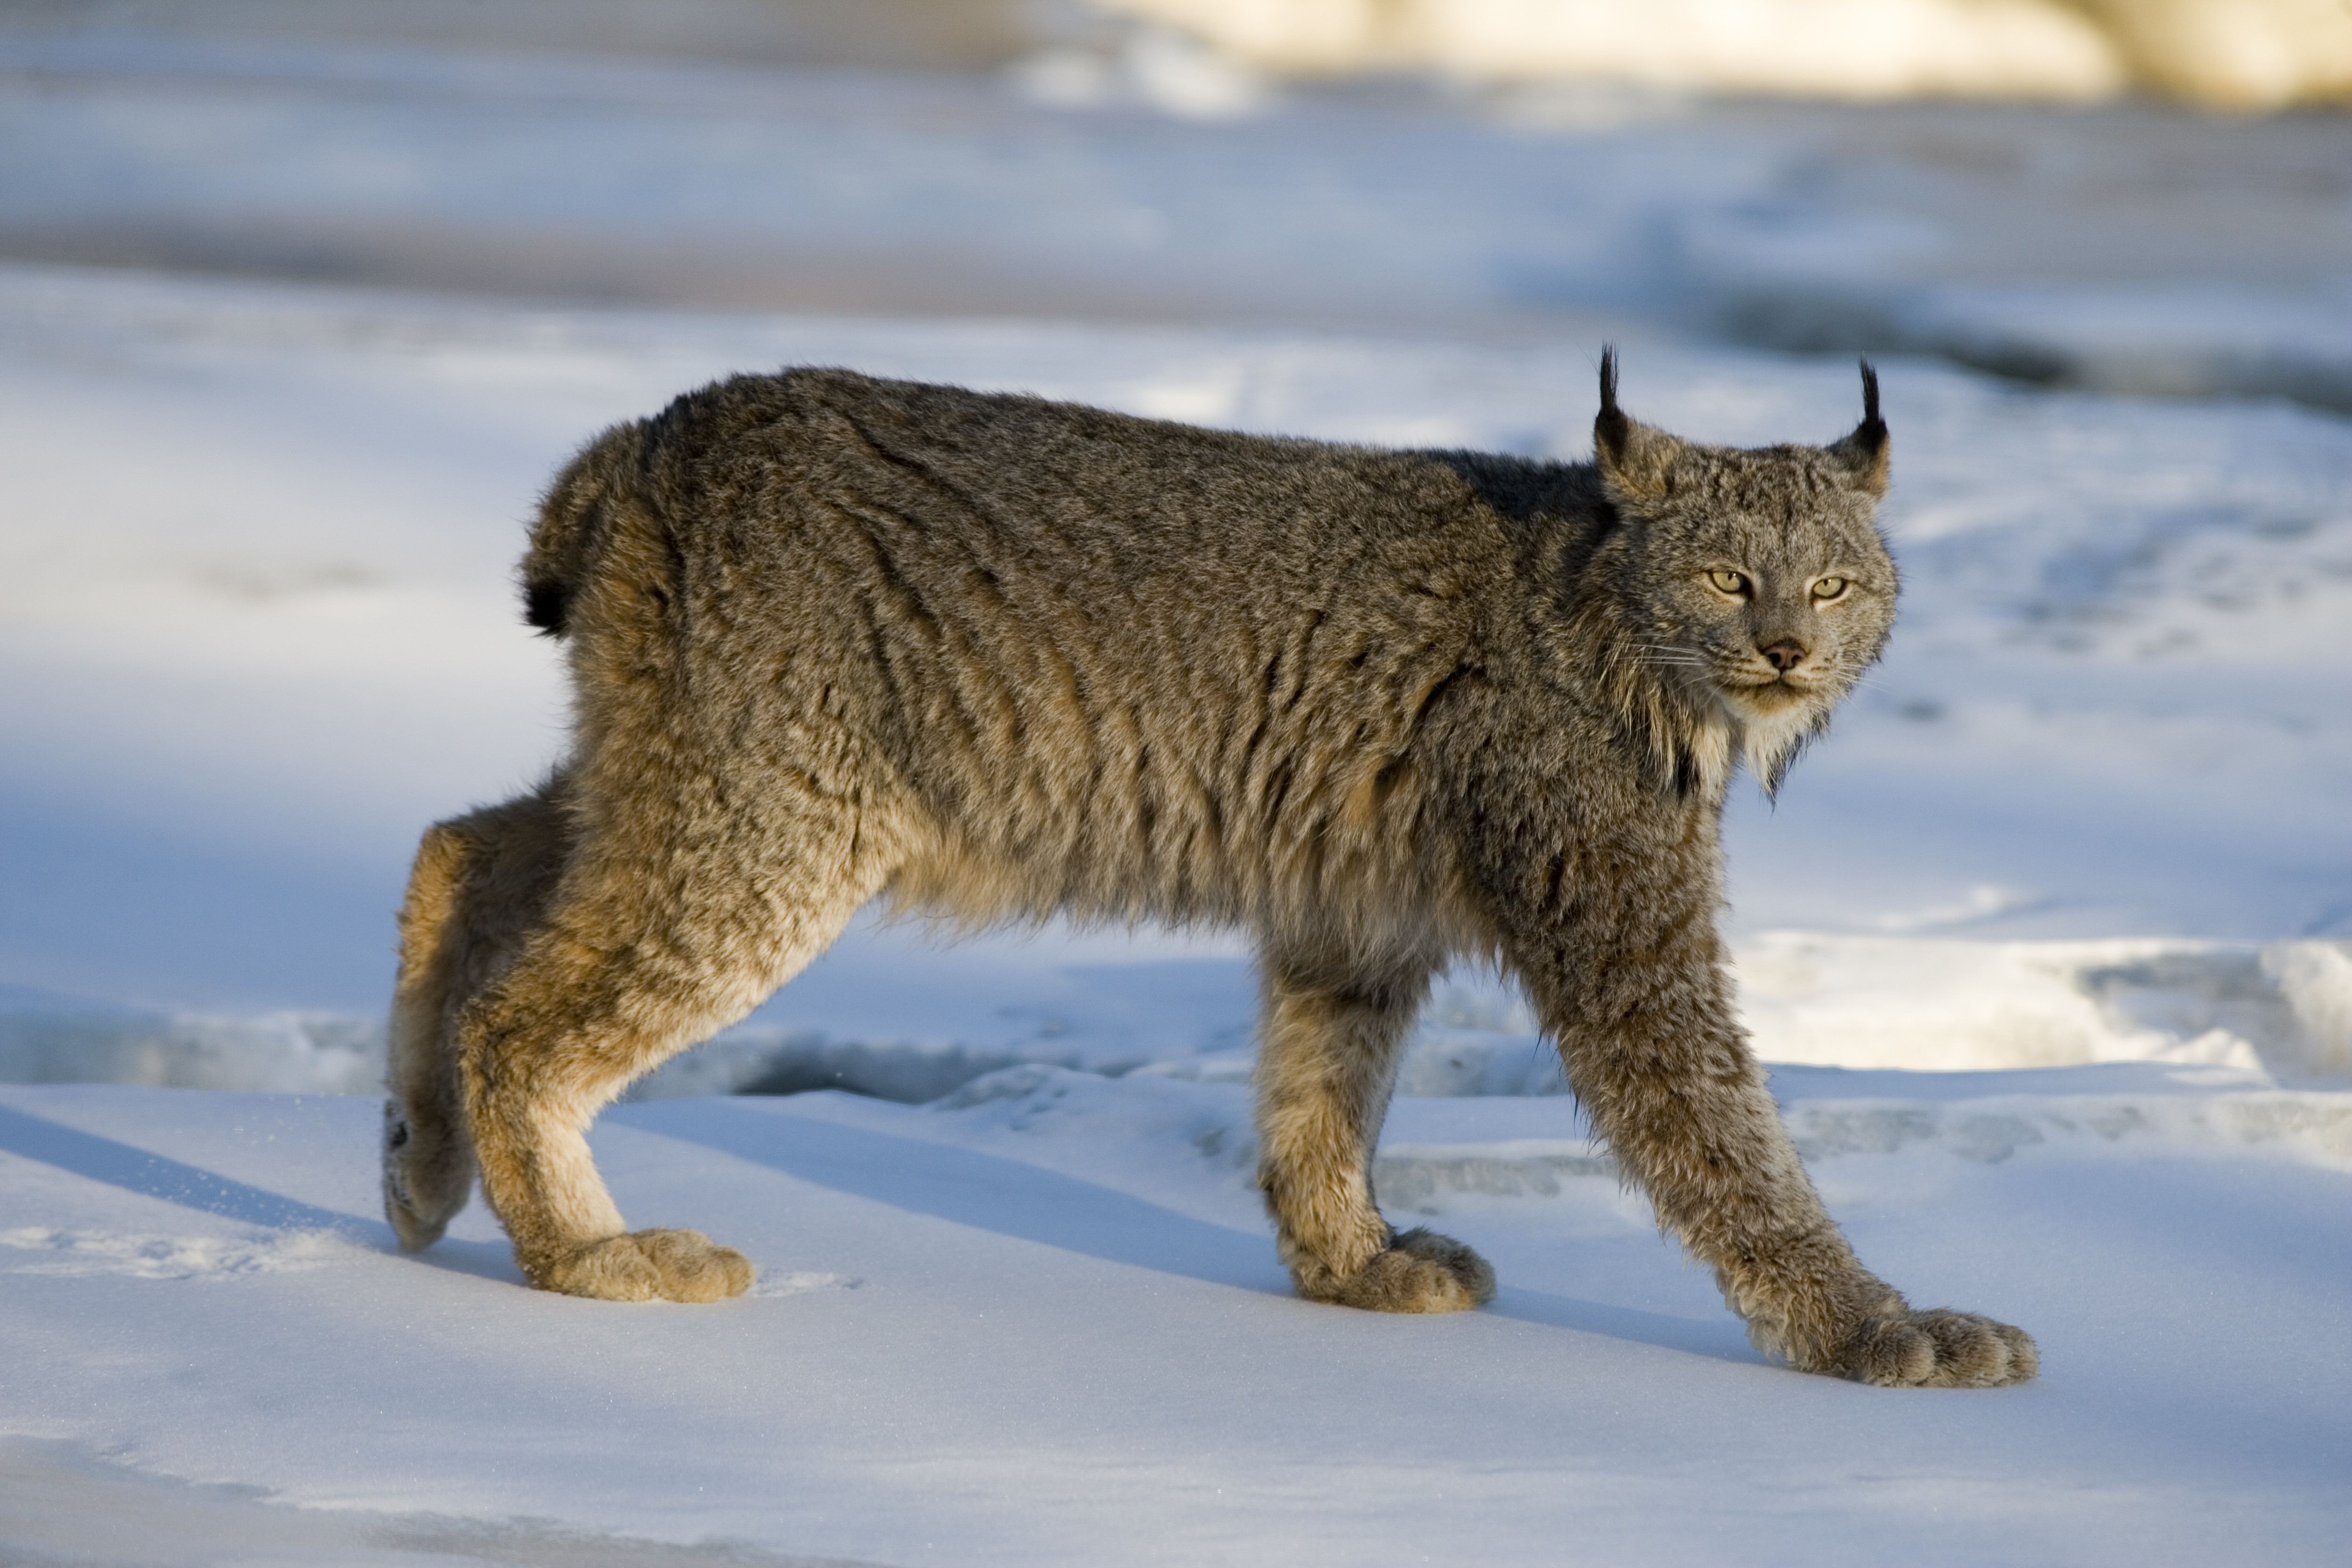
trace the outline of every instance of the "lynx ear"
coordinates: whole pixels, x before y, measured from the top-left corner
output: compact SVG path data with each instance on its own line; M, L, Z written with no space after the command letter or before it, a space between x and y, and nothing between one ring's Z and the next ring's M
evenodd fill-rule
M1852 472L1858 486L1875 498L1885 495L1889 471L1889 430L1880 416L1879 391L1875 370L1865 358L1859 362L1864 392L1864 419L1853 431L1828 449Z
M1604 346L1600 370L1601 407L1593 426L1596 460L1611 493L1631 500L1663 498L1672 490L1672 465L1685 445L1671 435L1627 417L1616 401L1616 367L1613 346Z

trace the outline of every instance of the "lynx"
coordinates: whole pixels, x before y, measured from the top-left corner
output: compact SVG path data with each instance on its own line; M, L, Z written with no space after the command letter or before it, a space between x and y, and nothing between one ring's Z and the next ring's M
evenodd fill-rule
M1867 363L1862 423L1832 446L1732 449L1691 444L1626 416L1604 353L1592 463L1342 446L1217 432L1042 400L810 369L720 382L597 438L554 481L522 564L529 620L566 643L577 708L572 755L539 791L429 830L404 906L384 1157L386 1210L404 1246L429 1246L479 1180L532 1285L593 1298L714 1301L751 1282L747 1258L692 1230L628 1231L592 1163L583 1129L631 1079L752 1007L820 953L870 900L977 922L1051 915L1247 928L1260 955L1259 1183L1296 1289L1310 1300L1391 1312L1456 1311L1491 1298L1493 1272L1468 1246L1382 1218L1369 1176L1402 1046L1435 972L1458 958L1496 963L1522 983L1593 1126L1769 1354L1803 1369L1884 1384L1992 1385L2035 1375L2033 1342L1983 1316L1915 1309L1859 1263L1809 1183L1738 1023L1718 936L1720 811L1739 767L1772 791L1887 637L1898 584L1874 516L1888 476L1888 437Z

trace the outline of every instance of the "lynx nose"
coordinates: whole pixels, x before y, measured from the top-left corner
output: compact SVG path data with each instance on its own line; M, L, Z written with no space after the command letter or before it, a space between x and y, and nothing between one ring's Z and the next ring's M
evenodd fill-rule
M1760 647L1759 651L1776 671L1785 673L1796 668L1807 656L1809 651L1805 646L1792 637L1786 637Z

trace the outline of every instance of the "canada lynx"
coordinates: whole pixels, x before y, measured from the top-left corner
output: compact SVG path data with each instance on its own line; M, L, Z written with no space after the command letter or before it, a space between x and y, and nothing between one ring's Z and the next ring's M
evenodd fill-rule
M627 1082L753 1006L824 950L875 896L974 921L1047 914L1246 926L1258 939L1264 1004L1257 1084L1261 1185L1297 1289L1313 1300L1407 1313L1474 1308L1492 1295L1492 1270L1465 1245L1381 1218L1368 1174L1402 1042L1434 972L1457 956L1496 960L1522 981L1594 1126L1767 1351L1805 1369L1884 1384L1995 1384L2033 1376L2037 1352L2023 1332L1972 1314L1916 1310L1859 1264L1808 1182L1736 1019L1718 934L1720 807L1739 761L1769 790L1885 639L1897 581L1873 517L1887 475L1887 436L1867 364L1862 424L1832 447L1701 447L1626 417L1604 353L1594 464L1346 447L1215 432L1061 404L816 370L730 379L596 439L553 484L522 565L530 620L567 642L577 702L574 751L541 790L428 831L404 906L384 1155L387 1211L405 1246L428 1246L467 1197L475 1169L533 1285L595 1298L713 1300L747 1288L749 1261L694 1231L628 1232L589 1158L585 1125Z

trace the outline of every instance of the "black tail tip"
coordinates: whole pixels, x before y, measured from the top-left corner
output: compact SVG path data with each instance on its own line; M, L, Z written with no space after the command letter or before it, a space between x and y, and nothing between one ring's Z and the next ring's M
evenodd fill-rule
M561 636L565 628L568 594L562 585L552 582L536 581L526 583L524 588L526 622L547 636Z

